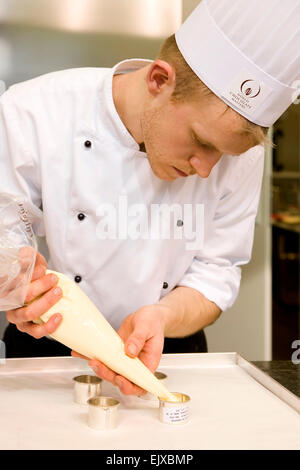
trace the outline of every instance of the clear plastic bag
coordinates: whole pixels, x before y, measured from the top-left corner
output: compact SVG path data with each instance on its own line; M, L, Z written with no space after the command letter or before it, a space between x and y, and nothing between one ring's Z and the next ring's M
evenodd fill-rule
M20 197L5 193L0 193L0 311L9 310L23 306L25 299L28 287L31 281L35 263L37 251L37 244L28 216L24 200Z

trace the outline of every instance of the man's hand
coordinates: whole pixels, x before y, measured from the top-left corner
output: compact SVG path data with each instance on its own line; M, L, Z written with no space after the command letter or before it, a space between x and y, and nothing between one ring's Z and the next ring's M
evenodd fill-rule
M46 312L61 298L62 294L61 289L55 287L59 279L53 274L45 274L47 267L47 263L44 257L39 253L37 253L36 260L31 282L28 288L24 306L7 312L6 313L7 320L11 323L15 324L19 331L27 333L37 339L50 334L54 332L58 326L62 318L60 314L53 315L48 321L41 326L32 322L37 319ZM28 255L24 250L33 250L30 246L22 251L22 258L25 264Z
M127 317L119 329L118 333L124 342L126 354L131 357L137 357L154 373L159 363L163 349L164 339L164 330L165 326L164 317L165 312L168 307L156 304L143 307ZM131 394L136 395L141 395L147 393L143 389L134 384L122 376L117 374L99 361L95 360L91 360L89 364L98 376L118 386L123 394L127 395ZM84 357L73 351L72 356Z

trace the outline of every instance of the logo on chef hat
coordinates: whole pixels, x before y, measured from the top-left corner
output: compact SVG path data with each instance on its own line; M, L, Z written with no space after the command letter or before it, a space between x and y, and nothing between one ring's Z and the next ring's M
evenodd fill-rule
M246 96L248 98L255 98L259 95L261 91L261 88L260 83L252 79L246 79L241 85L240 89L244 96Z
M257 112L273 90L258 77L254 76L252 72L248 70L242 70L236 75L230 83L223 91L221 95L224 98L234 105L234 107L248 114L246 116L252 116Z

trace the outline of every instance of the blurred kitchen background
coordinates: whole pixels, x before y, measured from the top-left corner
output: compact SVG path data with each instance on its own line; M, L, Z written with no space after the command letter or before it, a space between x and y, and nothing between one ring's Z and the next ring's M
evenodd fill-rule
M259 212L257 216L253 254L251 263L243 268L243 276L240 294L234 307L224 313L216 323L205 330L208 342L209 352L236 351L249 360L291 359L293 341L300 339L299 275L300 217L300 104L292 106L270 131L270 135L277 147L267 149L264 181ZM0 0L0 95L7 86L51 71L76 67L109 67L126 58L155 58L162 40L177 30L181 23L198 4L200 0ZM0 339L6 325L5 314L0 315ZM41 248L46 253L45 240L40 240Z

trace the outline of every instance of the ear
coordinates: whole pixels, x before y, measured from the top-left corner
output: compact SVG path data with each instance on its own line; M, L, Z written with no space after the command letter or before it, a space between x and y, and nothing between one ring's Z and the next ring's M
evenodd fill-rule
M160 60L155 60L151 65L148 71L146 78L147 87L149 92L154 96L166 92L171 95L175 88L176 76L174 67L168 63L164 61Z

